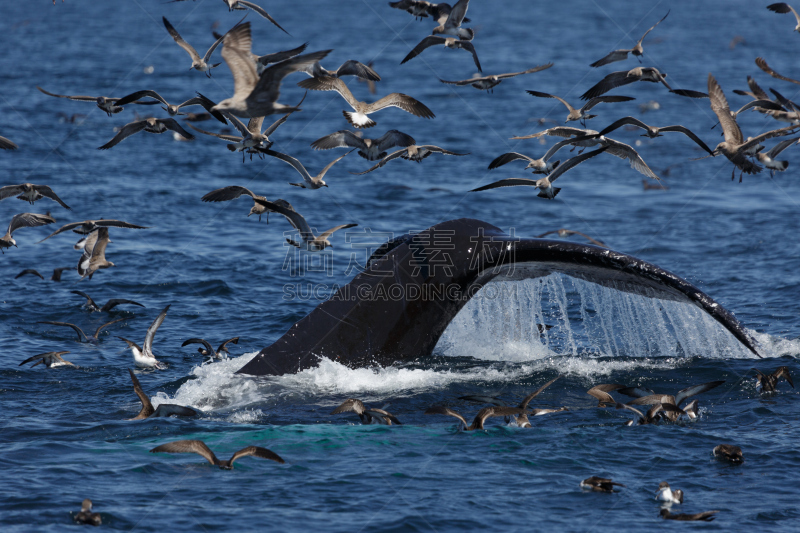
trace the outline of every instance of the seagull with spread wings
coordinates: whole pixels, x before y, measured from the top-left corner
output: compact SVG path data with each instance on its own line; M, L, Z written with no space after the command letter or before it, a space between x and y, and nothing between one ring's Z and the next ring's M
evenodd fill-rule
M118 100L117 105L124 105L148 97L153 99L163 104L162 108L171 116L182 115L186 115L186 113L179 112L181 108L196 105L202 106L207 111L215 118L224 124L228 124L222 114L211 109L217 104L198 92L196 96L177 105L169 104L160 94L153 90L141 90L126 96Z
M0 239L0 252L4 253L4 249L12 246L17 247L16 241L12 237L13 232L24 227L36 227L54 223L55 221L52 217L45 215L30 213L22 213L13 216L10 222L6 233Z
M775 3L767 6L767 9L776 13L780 14L784 14L791 13L795 16L797 24L793 30L800 33L800 16L796 10L786 3L781 2L779 3Z
M450 84L460 86L470 85L479 90L485 90L493 93L493 88L498 85L504 80L521 75L533 73L548 69L554 65L552 62L544 65L533 67L524 71L497 75L485 76L476 76L469 79L457 81L449 81L440 79L439 81L446 84Z
M104 150L112 148L125 139L141 131L145 131L149 133L160 134L170 130L176 132L184 138L188 140L194 139L193 135L185 131L177 121L171 118L165 119L159 119L152 117L146 119L129 123L122 127L120 131L108 142L97 149Z
M634 100L634 98L625 96L599 96L589 99L587 103L583 105L580 109L576 109L563 99L557 96L546 93L530 90L527 93L533 96L543 98L552 98L557 100L566 106L569 112L567 117L565 123L572 121L580 121L585 127L585 121L596 117L598 115L591 115L587 112L600 103L609 103L624 102Z
M192 64L190 70L194 69L205 73L209 78L211 75L210 70L219 66L222 63L211 64L209 63L211 56L222 40L224 36L219 36L202 58L194 47L184 40L178 32L166 18L162 16L163 23L168 32L177 44L189 54L192 60Z
M85 235L89 234L101 227L114 227L134 229L149 229L149 227L141 226L118 220L108 219L100 219L96 220L88 220L66 224L40 241L40 243L56 235L72 229L74 233Z
M360 136L360 132L354 132L347 130L340 130L314 141L311 145L315 150L328 150L336 148L348 147L358 149L358 155L365 159L372 161L381 159L387 155L386 149L396 146L407 147L416 144L414 138L397 130L389 130L382 136L376 139L365 139Z
M151 453L196 453L206 459L209 463L222 469L231 470L235 461L240 458L250 456L267 459L283 464L285 461L279 456L270 450L256 446L248 446L234 453L232 457L228 461L219 460L203 441L196 440L180 440L164 444L150 450Z
M324 232L316 237L304 217L294 210L291 206L287 207L278 202L272 202L264 200L255 199L256 202L275 212L284 215L291 225L300 232L302 243L286 238L287 242L293 246L312 252L321 251L328 247L333 247L329 240L330 236L335 232L339 230L357 226L357 224L351 224L339 225Z
M637 82L642 82L661 83L672 93L691 98L705 98L709 96L705 93L691 90L677 89L673 90L666 80L667 74L660 72L657 68L651 67L637 67L628 71L619 71L610 73L588 90L581 96L581 100L587 100L601 95L615 88Z
M623 126L628 125L634 126L643 129L646 133L642 135L651 138L660 137L662 132L677 132L682 133L688 137L697 144L700 148L713 155L712 151L699 137L686 127L679 125L675 125L660 127L649 126L638 119L634 117L628 116L620 119L600 131L598 135L603 136Z
M165 307L153 322L147 329L146 335L142 348L134 342L119 336L118 338L125 342L132 352L136 366L142 368L150 368L163 369L167 367L156 359L153 353L152 347L155 334L163 322L171 304Z
M432 35L425 38L416 45L405 57L400 63L403 64L417 56L430 46L443 45L447 48L456 49L462 49L471 52L475 65L482 74L482 69L475 49L473 44L467 40L460 40L453 37L448 38Z
M21 200L27 201L32 205L37 201L45 197L57 202L63 207L69 210L71 209L68 205L63 202L49 186L43 185L38 185L30 183L24 183L20 184L0 187L0 201L15 196Z
M358 173L351 173L355 175L362 175L373 171L383 166L394 159L400 158L417 162L421 162L422 160L435 153L439 153L444 155L461 156L471 155L468 153L457 153L432 145L410 145L385 157L375 165L365 171Z
M661 23L668 16L670 11L660 20L645 32L632 49L624 49L614 50L606 56L595 62L590 65L592 67L599 67L614 62L626 60L629 53L637 57L641 63L641 57L643 54L643 48L642 44L647 35Z
M110 268L116 265L112 262L108 261L105 256L106 247L110 241L108 227L101 227L88 235L82 242L83 253L79 260L77 270L82 279L86 278L91 279L95 272L100 269Z
M98 96L99 97L78 95L62 95L49 92L38 86L36 88L41 92L47 95L59 98L64 98L76 101L94 102L98 107L110 116L123 111L123 107L116 104L119 99L117 98ZM137 101L132 103L140 105L155 105L159 102L154 101L142 102Z
M318 189L322 187L328 187L327 183L322 179L332 166L354 150L351 150L335 159L322 169L320 173L312 177L310 174L298 159L283 153L267 149L259 151L285 162L297 170L303 178L304 181L300 183L290 183L290 185L296 186L301 188L314 189Z
M96 330L94 334L90 336L85 334L83 330L78 326L71 323L55 321L39 321L38 323L72 328L78 336L78 342L80 343L84 342L94 344L99 343L99 334L106 327L118 322L125 320L125 318L119 318L101 325Z

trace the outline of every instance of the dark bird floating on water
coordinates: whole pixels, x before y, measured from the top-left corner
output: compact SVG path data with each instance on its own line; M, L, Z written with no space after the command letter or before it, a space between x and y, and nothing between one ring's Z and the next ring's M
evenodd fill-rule
M81 511L74 516L74 521L78 523L94 526L98 526L102 525L102 519L100 513L92 512L93 505L91 500L87 498L82 501Z
M368 425L373 423L387 425L402 425L400 421L393 415L384 409L370 408L364 405L362 401L358 399L348 399L330 413L333 415L348 412L353 412L357 414L363 424Z
M87 300L85 304L92 312L96 311L109 312L116 306L124 304L137 305L135 306L145 307L144 305L134 301L125 299L110 299L101 307L97 305L93 299L86 293L78 290L74 290L70 293L76 294L83 297Z
M183 342L181 346L184 347L190 344L201 344L205 347L199 347L197 350L201 355L219 359L225 357L230 354L227 344L238 344L239 336L229 339L220 344L218 348L215 351L208 342L201 338L190 338Z
M757 374L756 389L758 392L767 393L775 392L778 384L782 378L786 381L794 388L793 382L788 367L782 366L775 370L772 374L763 374L759 369L754 369Z
M592 476L580 482L580 487L583 488L598 492L605 492L609 493L616 492L614 489L615 486L624 487L626 486L624 484L616 482L609 478L603 478L596 476Z
M160 404L155 410L149 398L143 391L139 382L132 369L128 369L133 385L135 392L142 404L142 408L136 417L126 420L138 420L150 418L154 418L174 416L197 416L197 411L188 407L172 404Z
M650 390L637 387L630 387L619 390L620 393L629 396L637 398L628 404L630 405L645 405L670 404L679 408L689 398L696 395L713 389L724 383L724 381L715 381L684 388L674 395L658 394ZM670 410L666 414L667 418L673 421L677 420L679 414L684 414L676 410Z
M233 469L233 463L240 458L250 456L267 459L283 464L285 461L279 456L270 450L256 446L249 446L234 453L230 460L224 461L219 460L203 441L195 440L180 440L163 444L149 451L152 453L195 453L202 456L211 464L220 468L229 470Z
M616 402L616 409L627 409L633 413L634 418L625 423L626 426L630 426L654 424L659 420L658 416L662 411L668 415L673 414L676 418L680 414L686 414L683 410L671 403L666 402L664 403L658 403L653 405L645 414L630 405L620 403Z
M660 516L665 519L683 521L713 521L715 518L715 514L719 512L718 510L704 512L693 514L671 514L670 509L663 508L660 512Z
M671 489L671 488L668 482L661 482L655 496L656 500L664 501L664 502L681 504L683 503L684 495L682 489Z
M728 461L735 464L739 464L743 463L743 454L741 448L737 446L728 444L720 444L713 449L712 452L714 456Z
M61 351L57 352L48 352L36 355L29 358L20 363L19 367L29 362L38 361L31 366L31 368L43 363L48 369L63 366L77 366L72 363L63 359L60 355L71 353L68 351Z
M74 324L70 323L54 321L39 321L36 323L47 324L71 328L78 334L78 342L83 342L95 344L99 341L99 333L105 328L115 323L125 320L125 318L119 318L101 325L96 329L95 333L91 336L86 335L81 328Z
M647 35L661 23L669 15L670 11L668 13L645 32L632 49L621 49L615 50L599 60L589 65L592 67L598 67L615 62L627 59L629 53L637 57L641 63L641 57L643 54L643 48L642 44Z

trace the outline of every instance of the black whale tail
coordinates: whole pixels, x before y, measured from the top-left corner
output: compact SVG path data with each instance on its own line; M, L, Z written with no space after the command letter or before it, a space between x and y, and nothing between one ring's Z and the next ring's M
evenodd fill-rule
M753 353L758 355L755 341L733 315L692 284L657 266L628 255L595 246L548 239L521 239L507 234L491 224L473 219L460 219L441 223L415 235L404 235L386 243L373 254L365 270L292 327L280 339L260 352L237 373L253 375L282 375L317 366L320 358L325 357L352 368L378 364L387 366L400 361L410 361L431 354L443 332L458 312L482 286L492 279L513 280L541 277L557 272L619 290L649 297L693 303L712 317ZM448 265L437 264L429 258L448 256Z

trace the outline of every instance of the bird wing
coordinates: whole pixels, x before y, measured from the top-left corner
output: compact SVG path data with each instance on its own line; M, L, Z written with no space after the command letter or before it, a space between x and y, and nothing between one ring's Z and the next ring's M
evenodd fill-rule
M533 73L548 69L555 64L551 62L544 65L536 66L521 72L509 73L494 76L500 79L505 79L525 74Z
M146 336L143 345L143 354L148 354L145 356L153 357L152 352L152 345L154 337L158 329L163 322L170 307L171 304L166 306L153 322L147 330Z
M246 22L231 29L224 37L221 55L231 71L234 81L234 98L245 98L253 91L259 80L256 67L250 56L251 52L252 40L250 26L250 22Z
M327 150L342 147L349 147L358 148L362 150L368 150L369 148L363 139L359 137L349 130L340 130L331 134L325 136L313 142L311 145L315 150Z
M486 403L497 406L506 406L507 404L499 398L489 396L479 395L468 395L457 398L469 401L481 403Z
M720 381L714 381L686 388L678 392L675 396L675 405L680 406L687 398L707 391L717 387L725 382L724 380Z
M217 47L221 44L224 39L224 35L217 37L215 41L209 48L206 52L203 58L204 62L208 63L213 53ZM242 23L246 17L246 14L235 26Z
M383 135L373 141L373 145L377 145L379 150L382 151L394 146L407 147L415 144L416 140L409 135L393 129L388 131Z
M43 242L51 237L76 227L87 225L92 225L96 227L107 226L136 229L149 229L149 227L141 226L117 220L104 220L89 220L78 222L70 223L63 226L40 241L38 242Z
M446 38L432 35L430 35L421 40L405 57L401 62L401 65L417 56L421 53L426 49L432 46L444 44L446 42Z
M85 334L80 327L74 324L64 322L50 321L41 321L38 323L48 324L65 327L69 327L73 329L77 333L78 337L78 342L84 342L87 338Z
M65 208L71 211L71 208L61 200L49 186L43 185L35 185L34 188L39 194L55 201ZM52 221L55 222L55 220Z
M182 416L186 417L193 416L197 416L197 411L188 407L172 404L164 404L162 403L156 408L154 413L150 416L154 418L176 416Z
M679 125L666 126L668 127L659 128L658 127L659 131L671 132L681 132L695 142L699 146L710 154L713 154L713 152L699 137L686 127Z
M193 129L203 134L216 137L229 142L238 142L242 141L242 137L232 135L216 133L207 131L196 127L191 124L187 124L188 127Z
M142 407L140 411L134 419L143 419L148 417L155 411L148 396L143 391L139 382L132 369L129 369L129 373L134 387L134 391L142 403Z
M96 240L90 252L90 264L98 262L105 261L105 252L107 245L110 241L109 237L108 228L102 227L97 230L97 235ZM86 246L83 250L86 251Z
M206 349L207 355L213 358L216 354L216 351L212 347L209 342L204 339L200 338L190 338L183 342L181 347L194 343L203 345Z
M98 327L94 335L95 338L97 338L101 330L115 323L125 320L125 318L120 318L106 323Z
M583 129L567 126L557 126L537 133L525 136L515 136L510 139L523 139L538 138L544 135L551 136L565 137L598 135L598 132L594 130Z
M589 159L602 153L608 149L607 145L600 148L599 149L584 153L580 155L568 159L557 167L548 177L550 183L554 182L560 176L572 168Z
M788 367L784 366L780 366L772 375L776 380L781 378L781 377L785 378L788 383L794 388L794 385Z
M531 162L535 160L523 154L512 152L510 153L506 153L499 156L489 163L488 169L494 169L504 165L510 162L518 160L525 160Z
M0 187L0 200L16 196L24 191L24 184L18 184L16 185L11 185Z
M642 36L638 41L637 44L641 45L643 41L649 33L659 25L665 19L666 19L669 14L671 10L668 10L668 13L645 32Z
M344 401L341 405L331 412L331 414L338 414L346 412L353 412L359 415L366 413L366 408L361 400L357 399L349 399Z
M14 279L17 279L27 274L35 275L41 278L41 279L45 279L44 278L39 272L34 269L25 269L17 275Z
M297 85L305 89L321 91L336 91L344 98L354 110L359 102L354 97L343 81L338 78L327 76L321 76L301 81Z
M335 232L341 229L345 229L359 225L351 222L351 224L340 225L330 229L320 234L319 239L322 240L326 240Z
M179 440L160 445L149 451L152 453L196 453L200 455L213 465L218 465L219 461L213 452L207 446L204 442L197 440Z
M574 143L587 137L588 136L581 136L579 137L569 138L558 142L551 147L545 154L542 158L544 162L548 162L550 158L562 148L565 146L571 145Z
M752 138L740 146L740 151L744 151L753 146L757 145L762 141L770 138L787 135L794 132L797 128L797 126L791 125L789 126L769 131Z
M195 138L194 136L186 131L176 120L171 118L165 119L158 119L158 122L162 123L166 128L173 131L178 133L186 139L190 140Z
M351 150L340 156L332 161L318 174L317 179L322 179L330 168L336 163L346 156L350 154L353 150Z
M451 25L457 27L461 25L468 9L469 0L459 0L452 8L445 23L446 26Z
M49 92L38 86L36 88L41 92L47 95L60 98L64 98L73 100L77 101L96 102L98 97L90 96L76 95L72 96L68 95L62 95ZM107 100L115 101L118 99L110 98Z
M274 122L266 129L264 130L263 135L268 137L274 133L277 129L280 126L287 121L291 113L287 113L287 114L278 119ZM262 123L263 125L263 117L261 117Z
M730 109L724 93L713 75L709 73L708 82L708 88L710 103L712 110L716 115L720 123L723 130L724 136L726 142L738 145L742 144L743 140L743 136L739 127L736 121L731 115Z
M641 77L635 76L628 76L628 71L617 71L609 74L588 90L579 98L582 100L587 100L603 94L617 87L633 83L639 81Z
M258 103L267 103L276 102L280 94L280 86L283 79L288 75L294 72L305 69L308 66L323 59L329 54L331 50L324 50L307 54L297 56L277 64L270 66L263 71L257 84L248 100L251 99ZM308 78L312 80L315 78Z
M617 402L616 405L616 409L626 409L632 411L634 415L634 424L636 424L638 420L645 420L645 416L642 412L635 408L628 405Z
M508 178L474 189L470 190L470 192L475 192L505 187L520 186L536 186L537 180L522 178Z
M21 213L13 216L8 228L8 233L11 234L18 229L24 227L36 227L53 223L56 221L50 216L33 213Z
M611 52L607 55L591 64L590 63L590 67L598 67L615 62L620 61L627 59L628 55L633 49L619 49Z
M98 148L98 149L103 150L109 149L128 137L137 133L143 130L147 124L146 120L129 123L124 126L109 142Z
M646 176L657 180L661 180L657 176L644 161L637 151L629 145L620 142L610 138L604 137L603 145L608 147L609 153L622 159L629 159L631 167ZM552 181L552 177L549 179Z
M468 427L469 425L466 420L463 416L447 407L441 406L432 406L427 409L424 414L428 415L433 414L440 414L445 415L452 416L458 419L463 423L464 427Z
M431 153L440 153L444 155L463 156L470 155L470 153L459 153L450 151L434 145L418 145L417 147L420 152L427 152L423 157L423 158L427 157ZM405 156L400 156L408 159L410 157Z
M251 130L240 120L236 117L229 113L225 112L223 114L238 131L242 134L242 138L245 138L251 136ZM263 120L263 117L260 118ZM260 134L260 128L259 131Z
M265 207L286 217L290 224L298 230L304 238L313 238L313 234L307 222L302 215L293 209L288 208L275 202L254 198L255 202Z
M455 81L451 81L439 79L441 83L463 86L468 85L482 81L488 80L491 77L486 76L482 77L476 77L464 80Z
M197 51L188 43L184 40L178 32L165 17L161 16L165 27L176 43L188 53L191 57L193 61L197 61L201 59Z
M531 400L537 396L543 391L555 382L560 376L556 376L556 377L543 385L538 389L534 392L524 398L522 402L520 403L519 408L526 409Z
M268 149L264 149L262 153L272 156L289 164L297 170L306 182L313 184L314 180L306 169L299 160L286 154Z
M763 90L751 76L747 77L749 87L757 99L761 99L768 100L770 99L766 92Z
M636 99L632 97L622 96L615 96L600 96L592 98L580 109L583 111L588 111L600 103L609 103L630 101Z
M555 99L559 101L567 107L570 112L574 111L574 108L567 102L563 99L557 96L546 93L530 90L525 91L535 97L547 98L551 98Z
M373 171L383 166L390 161L397 158L402 157L407 157L408 151L408 147L399 150L394 152L388 155L382 159L376 164L365 171L358 173L351 173L355 175L362 175Z
M234 200L242 195L247 195L254 198L255 194L247 188L239 186L228 186L209 192L201 198L201 201L206 202L217 202Z
M365 114L372 113L388 107L396 107L401 109L416 116L430 119L435 117L432 111L419 101L409 96L402 93L392 93L382 98L377 101L366 106Z
M793 138L781 141L771 148L766 154L771 158L777 157L780 153L790 146L796 143L800 138L800 137Z
M238 337L231 338L225 341L221 344L219 346L217 350L217 352L228 351L227 346L229 343L236 344L238 345L239 337L237 336Z
M234 453L230 461L231 466L237 459L242 457L251 456L267 459L283 464L286 462L283 459L275 453L265 448L256 446L249 446Z
M125 304L129 304L138 306L145 307L144 305L134 301L126 299L110 299L103 305L100 311L105 312L109 311L118 305Z
M370 67L360 62L353 60L348 60L339 67L336 72L336 76L339 77L347 75L353 75L365 80L377 81L381 81L381 77Z
M654 405L664 403L668 403L672 404L675 402L675 398L671 395L655 394L644 396L635 399L628 404L631 405Z
M566 230L571 234L575 234L583 237L592 243L596 245L601 247L608 248L604 243L593 238L581 232L572 230Z
M463 49L468 51L472 54L474 62L479 71L482 72L482 68L479 61L474 45L469 41L457 41L457 46Z
M258 57L257 61L264 66L266 66L272 63L277 63L294 57L302 53L307 47L309 43L307 42L300 46L291 50L278 52L261 56Z
M781 80L800 85L800 81L785 77L781 75L772 69L763 58L759 57L755 61L757 66L763 71L773 77Z
M194 105L200 105L216 119L223 124L228 124L222 113L212 109L217 104L198 92L196 96L182 103L177 106L178 109Z
M122 106L138 100L145 97L149 97L154 99L160 102L166 106L170 105L160 94L153 90L142 90L130 94L123 97L117 101L116 105Z
M62 354L71 353L68 351L61 351L59 352L48 352L36 355L29 358L20 363L18 366L21 366L29 362L39 359L45 359L52 358L59 361L64 361L61 357Z
M249 8L268 20L288 35L290 34L276 22L264 9L257 5L253 3L243 0L238 0L237 5L241 5L245 6Z
M0 149L13 150L19 149L17 148L19 147L15 143L8 139L4 137L0 136Z

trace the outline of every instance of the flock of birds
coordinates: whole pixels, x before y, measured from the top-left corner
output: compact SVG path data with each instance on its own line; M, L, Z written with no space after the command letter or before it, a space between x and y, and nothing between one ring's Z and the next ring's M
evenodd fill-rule
M122 97L64 95L37 88L48 96L92 103L110 116L122 112L127 105L160 106L168 116L138 119L125 125L99 150L109 150L141 131L157 134L173 131L175 139L189 140L195 137L184 127L225 141L230 152L276 158L293 167L303 179L292 186L313 190L329 186L323 179L335 164L354 151L374 165L359 174L374 172L397 158L419 162L433 154L469 156L430 144L418 145L411 135L392 129L375 138L364 138L360 130L377 126L373 115L391 106L425 119L434 119L434 113L421 101L402 93L392 93L373 102L357 100L343 79L350 75L366 83L373 95L381 78L371 65L350 59L333 71L320 65L332 50L304 53L308 43L294 49L262 55L252 52L251 23L242 20L216 39L202 56L163 16L165 30L191 58L191 68L208 76L223 62L212 62L218 48L234 79L233 95L217 103L199 93L180 104L170 103L154 89L142 89ZM502 154L489 163L489 170L522 160L535 178L506 178L473 190L480 191L512 186L531 186L539 189L538 196L553 200L562 188L552 186L556 179L580 164L606 152L626 161L647 179L660 179L633 147L607 136L621 127L641 129L646 137L657 138L668 132L682 133L710 156L725 156L741 174L756 174L766 167L773 173L786 170L788 162L776 159L781 152L797 144L800 136L781 140L767 151L760 142L793 134L800 126L800 106L771 88L772 97L748 76L748 90L733 91L753 100L734 112L713 75L708 75L707 92L672 88L661 71L652 67L639 66L608 73L580 97L585 103L578 109L557 95L529 90L532 97L559 100L568 110L565 123L578 122L583 128L561 125L515 139L562 138L538 158L515 152ZM725 137L713 150L695 133L680 125L655 127L633 116L621 117L599 131L586 129L586 122L598 117L590 112L598 106L634 100L627 96L606 94L613 90L639 81L660 84L673 94L694 99L708 98ZM341 111L345 119L357 131L341 130L326 135L310 144L314 150L349 149L313 176L296 156L271 150L277 129L299 110L309 91L336 91L353 111ZM480 74L464 80L439 80L443 83L491 92L505 79L542 71L555 66L551 62L519 72L484 76L473 29L466 26L469 0L460 0L453 5L416 0L399 0L388 4L419 19L433 19L438 25L401 60L405 64L433 46L469 52ZM683 406L686 399L722 384L718 381L687 388L672 396L618 384L600 384L587 391L603 406L612 405L633 415L627 426L698 417L697 399ZM299 240L286 239L291 245L313 253L329 247L332 234L356 224L342 224L318 234L294 207L283 199L270 200L242 186L231 185L205 194L202 202L222 202L248 195L254 202L248 215L281 214L299 233ZM80 279L91 278L100 270L115 266L106 256L110 228L143 230L149 228L112 218L67 223L42 241L71 230L82 236L73 247L81 253L77 268ZM503 416L511 426L532 427L529 418L567 409L529 409L529 403L554 382L555 378L513 407L494 397L468 396L459 399L491 404L479 411L472 423L447 406L432 406L424 414L456 417L465 432L483 428L487 418ZM237 459L249 456L285 462L279 455L254 445L238 451L227 461L220 460L201 440L182 440L163 444L149 451L156 453L197 453L213 465L230 470ZM164 369L153 353L153 340L169 309L167 305L147 330L143 344L119 337L130 348L137 368ZM69 211L70 207L47 185L25 183L0 187L0 201L14 196L31 204L46 197ZM143 406L134 420L167 416L198 416L196 410L184 406L163 403L154 409L133 371L129 370L135 391ZM12 217L5 235L0 238L0 251L17 246L14 231L56 223L51 214L21 213ZM751 109L790 125L745 138L737 123L737 115ZM331 414L354 412L363 423L400 424L399 419L384 409L370 408L357 399L348 399ZM631 55L642 61L645 37L668 18L669 12L643 34L632 48L615 50L590 65L597 68L627 60ZM308 92L296 106L279 103L281 85L286 77L299 71L309 77L297 84ZM101 331L123 320L119 318L101 325L91 336L73 323L49 321L42 323L75 330L79 342L99 343ZM61 357L69 351L53 351L28 357L21 365L76 366ZM774 392L780 378L794 386L786 366L769 375L758 371L757 386L763 392ZM243 0L224 0L229 10L253 12L288 34L285 29L260 6ZM222 343L216 350L203 338L190 338L182 344L202 344L198 351L211 359L224 358L237 336ZM581 488L612 493L624 484L593 476L581 482ZM88 309L107 313L119 305L145 306L132 300L114 299L100 307L84 292L72 291L87 300ZM723 443L712 450L714 455L737 464L743 462L741 449ZM683 502L683 492L661 482L655 498L670 504ZM98 526L102 521L87 499L74 520ZM716 511L693 514L673 514L665 507L661 512L662 518L680 520L712 520ZM198 128L191 123L209 120L231 125L237 133L215 133ZM757 66L772 77L799 85L800 81L777 74L763 58L756 59ZM784 2L767 6L776 13L793 13L799 22L795 30L800 32L800 16ZM554 158L563 148L580 151L562 162ZM0 149L17 150L15 142L0 136ZM600 246L605 244L577 232L556 230L561 238L578 233ZM636 397L629 403L618 402L610 392ZM277 114L282 116L264 129L264 118ZM65 268L56 268L51 279L58 282ZM34 269L26 269L16 277L30 274L45 278ZM204 112L188 113L183 109L200 106ZM648 406L646 413L636 406Z

